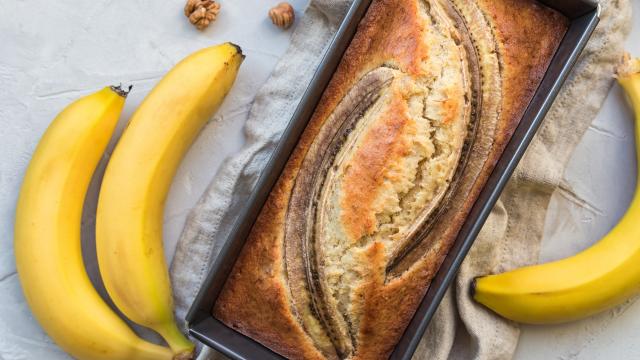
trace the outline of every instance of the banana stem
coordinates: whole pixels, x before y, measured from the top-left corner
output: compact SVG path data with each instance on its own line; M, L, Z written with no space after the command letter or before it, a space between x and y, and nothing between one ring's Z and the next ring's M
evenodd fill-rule
M124 98L126 98L131 90L133 86L134 85L129 85L128 89L123 89L121 83L120 85L114 86L110 86L110 89L116 93L120 96Z
M640 185L640 59L636 58L632 59L627 52L623 57L623 61L617 70L617 78L618 82L623 89L635 115L635 136L636 148L637 170L637 181ZM636 186L636 191L633 199L630 205L630 209L635 207L640 206L640 187ZM633 219L630 221L635 223L638 219ZM628 209L627 213L631 212Z
M640 142L640 58L632 59L628 53L624 55L623 62L617 71L617 79L619 83L624 90L631 105L635 113L635 137L636 143ZM636 146L637 158L640 159L640 146ZM638 169L640 175L640 166L638 166L639 170Z

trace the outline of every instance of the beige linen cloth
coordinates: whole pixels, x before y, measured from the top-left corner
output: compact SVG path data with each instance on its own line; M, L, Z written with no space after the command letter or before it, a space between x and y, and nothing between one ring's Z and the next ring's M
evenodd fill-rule
M519 334L518 325L500 318L474 303L468 295L469 280L478 275L499 272L537 261L546 210L551 195L559 185L565 165L572 151L597 113L612 83L611 76L623 50L623 40L629 30L631 10L628 0L602 0L601 22L546 118L543 125L514 174L462 266L456 281L445 296L415 355L414 359L510 359L515 351ZM349 5L352 0L312 0L293 33L290 47L256 97L245 126L247 143L241 152L226 161L188 217L171 268L178 318L183 319L212 263L220 249L240 207L248 196L268 159ZM211 349L204 349L198 359L224 358Z

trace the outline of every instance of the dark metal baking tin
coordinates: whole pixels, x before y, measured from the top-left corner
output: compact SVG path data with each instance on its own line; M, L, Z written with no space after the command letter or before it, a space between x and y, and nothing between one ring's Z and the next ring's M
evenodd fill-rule
M220 254L214 263L187 316L190 334L200 341L233 359L283 359L279 355L248 337L228 327L213 317L211 311L218 296L270 191L278 178L344 53L369 5L372 0L355 0L330 45L269 162L260 177L255 188L238 217ZM550 64L543 79L505 150L470 213L449 252L416 312L390 357L392 359L410 359L450 283L454 278L463 260L503 189L521 158L566 78L598 22L600 9L597 4L583 0L543 0L542 3L561 12L570 19L570 26Z

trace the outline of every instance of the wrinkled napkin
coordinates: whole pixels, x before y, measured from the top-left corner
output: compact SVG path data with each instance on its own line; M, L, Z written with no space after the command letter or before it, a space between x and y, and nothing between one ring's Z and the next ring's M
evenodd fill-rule
M415 359L511 359L519 338L519 329L516 324L500 318L474 303L467 294L469 280L478 275L500 272L537 261L547 205L552 194L559 186L563 171L572 151L597 113L611 86L613 69L619 61L623 48L623 41L630 28L631 8L628 0L603 0L601 21L574 69L483 228L461 268L458 277L445 296L414 356ZM171 266L171 274L178 318L183 319L207 273L208 268L219 252L241 207L250 194L263 168L267 162L330 41L350 4L350 0L312 0L295 30L288 50L254 100L245 127L247 143L239 153L227 159L188 217ZM225 358L213 350L204 348L198 359Z

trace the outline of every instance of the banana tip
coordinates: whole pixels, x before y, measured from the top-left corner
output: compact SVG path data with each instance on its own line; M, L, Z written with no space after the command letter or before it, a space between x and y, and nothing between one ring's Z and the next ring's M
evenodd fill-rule
M194 357L194 352L192 349L191 351L187 351L179 353L175 355L174 354L173 360L192 360Z
M238 53L242 58L243 59L245 59L246 56L243 54L242 49L240 46L231 42L228 43L235 48Z
M476 292L477 279L481 277L474 277L471 281L469 288L469 294L471 298L475 298Z

